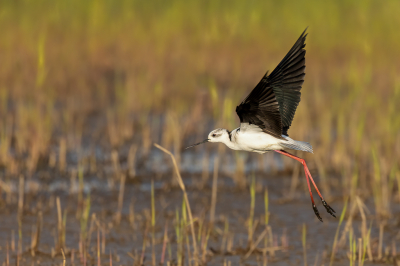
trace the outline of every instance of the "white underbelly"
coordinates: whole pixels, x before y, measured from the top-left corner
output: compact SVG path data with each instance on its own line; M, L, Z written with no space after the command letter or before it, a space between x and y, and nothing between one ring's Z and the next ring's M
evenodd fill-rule
M241 150L249 151L253 152L264 153L269 151L282 149L283 148L279 145L282 140L276 138L270 135L263 132L258 133L260 132L249 133L245 133L240 134L242 133L237 134L236 139L236 143Z

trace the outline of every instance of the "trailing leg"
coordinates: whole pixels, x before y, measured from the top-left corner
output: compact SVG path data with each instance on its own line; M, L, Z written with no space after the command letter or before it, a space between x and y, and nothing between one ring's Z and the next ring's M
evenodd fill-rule
M309 182L309 178L311 181L319 196L323 204L328 213L335 217L335 211L327 204L315 183L306 164L305 160L282 150L276 150L274 151L301 162L304 167L304 169L310 194L310 195L312 202L314 211L320 221L322 221L321 217L320 217L317 209L314 202Z

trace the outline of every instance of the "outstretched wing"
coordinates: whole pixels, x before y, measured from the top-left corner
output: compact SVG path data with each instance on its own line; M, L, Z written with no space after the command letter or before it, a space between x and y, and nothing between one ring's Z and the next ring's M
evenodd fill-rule
M288 53L284 58L267 78L270 85L273 89L275 96L278 101L282 124L282 134L288 136L287 132L292 122L296 110L301 98L301 93L300 91L304 82L305 72L305 40L307 35L304 31L300 37Z
M240 119L241 124L247 123L256 125L262 129L265 132L278 138L283 138L281 137L282 127L281 118L279 109L279 105L273 90L268 81L267 74L265 76L239 106L237 106L236 111Z
M254 124L258 126L265 132L279 138L283 135L288 135L287 132L290 126L301 97L300 89L304 81L305 71L305 39L307 35L304 31L297 41L287 54L270 75L266 74L252 91L239 106L237 106L236 111L240 119L241 123L245 123Z

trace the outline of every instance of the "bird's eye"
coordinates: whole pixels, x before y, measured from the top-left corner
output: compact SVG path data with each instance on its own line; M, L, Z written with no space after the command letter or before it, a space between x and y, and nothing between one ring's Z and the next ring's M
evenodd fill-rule
M212 137L216 137L216 134L212 134Z

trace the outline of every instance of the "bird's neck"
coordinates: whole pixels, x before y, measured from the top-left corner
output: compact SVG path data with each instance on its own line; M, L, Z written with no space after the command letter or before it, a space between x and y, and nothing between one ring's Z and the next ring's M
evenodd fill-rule
M235 129L230 132L229 133L229 138L224 139L223 143L231 149L235 150L237 149L236 136L237 132L238 134L237 130L239 129Z

